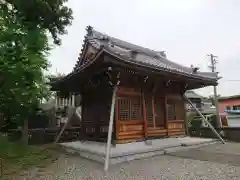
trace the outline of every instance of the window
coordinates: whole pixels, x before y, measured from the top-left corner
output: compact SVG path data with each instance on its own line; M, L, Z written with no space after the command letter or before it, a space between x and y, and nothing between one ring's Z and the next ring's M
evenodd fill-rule
M233 110L240 110L240 105L234 105L233 108Z
M170 120L176 120L176 104L174 102L170 101L168 101L167 104L167 119Z
M131 120L143 120L142 110L142 106L141 99L138 97L132 98L133 97L129 98L122 98L118 100L118 119L122 121Z
M201 108L201 104L199 103L192 103L196 108L200 109ZM187 110L194 110L194 109L191 104L187 104Z

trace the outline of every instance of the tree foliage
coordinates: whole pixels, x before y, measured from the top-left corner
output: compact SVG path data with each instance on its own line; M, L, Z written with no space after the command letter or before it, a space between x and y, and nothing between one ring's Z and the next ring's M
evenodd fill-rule
M54 39L54 43L58 45L60 44L60 39L59 35L66 33L66 26L71 24L72 16L71 10L64 5L65 0L0 0L0 80L0 111L8 121L19 124L23 120L27 119L29 115L38 105L41 99L47 97L48 93L48 88L46 84L46 78L44 72L48 71L49 64L47 60L47 56L50 49L47 34L49 31Z
M54 43L59 45L61 41L60 40L59 35L62 35L66 33L66 27L71 24L71 20L73 19L72 14L72 10L66 6L64 4L69 0L7 0L5 1L12 5L15 14L21 21L21 23L27 27L33 28L38 27L41 29L48 30L51 34L54 40Z

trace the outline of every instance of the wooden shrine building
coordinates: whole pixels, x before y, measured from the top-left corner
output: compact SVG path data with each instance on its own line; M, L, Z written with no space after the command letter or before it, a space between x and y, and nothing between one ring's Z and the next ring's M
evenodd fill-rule
M81 124L80 140L99 141L107 141L112 98L116 95L115 104L112 139L112 143L122 143L134 141L141 141L147 139L186 135L185 121L186 117L185 104L183 97L185 91L212 85L217 85L217 73L203 72L199 72L197 67L185 67L176 63L169 61L164 52L155 51L129 43L96 31L89 25L87 31L79 58L72 72L61 79L52 83L52 90L63 92L81 94L82 115Z

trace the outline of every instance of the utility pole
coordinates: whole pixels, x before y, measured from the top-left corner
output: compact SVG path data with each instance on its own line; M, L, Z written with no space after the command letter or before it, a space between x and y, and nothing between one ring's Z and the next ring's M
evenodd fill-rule
M214 101L216 109L217 127L218 128L220 128L222 124L220 119L219 108L218 99L217 90L217 86L215 85L213 86L214 94ZM218 57L213 55L213 54L209 54L206 56L210 56L211 64L209 67L209 69L210 67L212 72L217 72L215 71L216 69L217 60L215 59Z

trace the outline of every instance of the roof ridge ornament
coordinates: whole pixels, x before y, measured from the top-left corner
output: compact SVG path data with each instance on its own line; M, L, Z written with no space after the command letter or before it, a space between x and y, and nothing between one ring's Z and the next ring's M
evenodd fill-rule
M197 73L197 72L200 68L199 67L195 67L192 65L191 64L192 74L195 73L193 74Z
M110 40L108 42L108 46L113 47L116 45Z
M166 51L157 51L157 54L165 58L167 58Z
M136 57L139 52L135 50L130 50L131 54L131 58L134 58L132 59L136 58Z
M88 36L92 36L93 34L93 27L89 25L89 26L86 27L87 34Z

